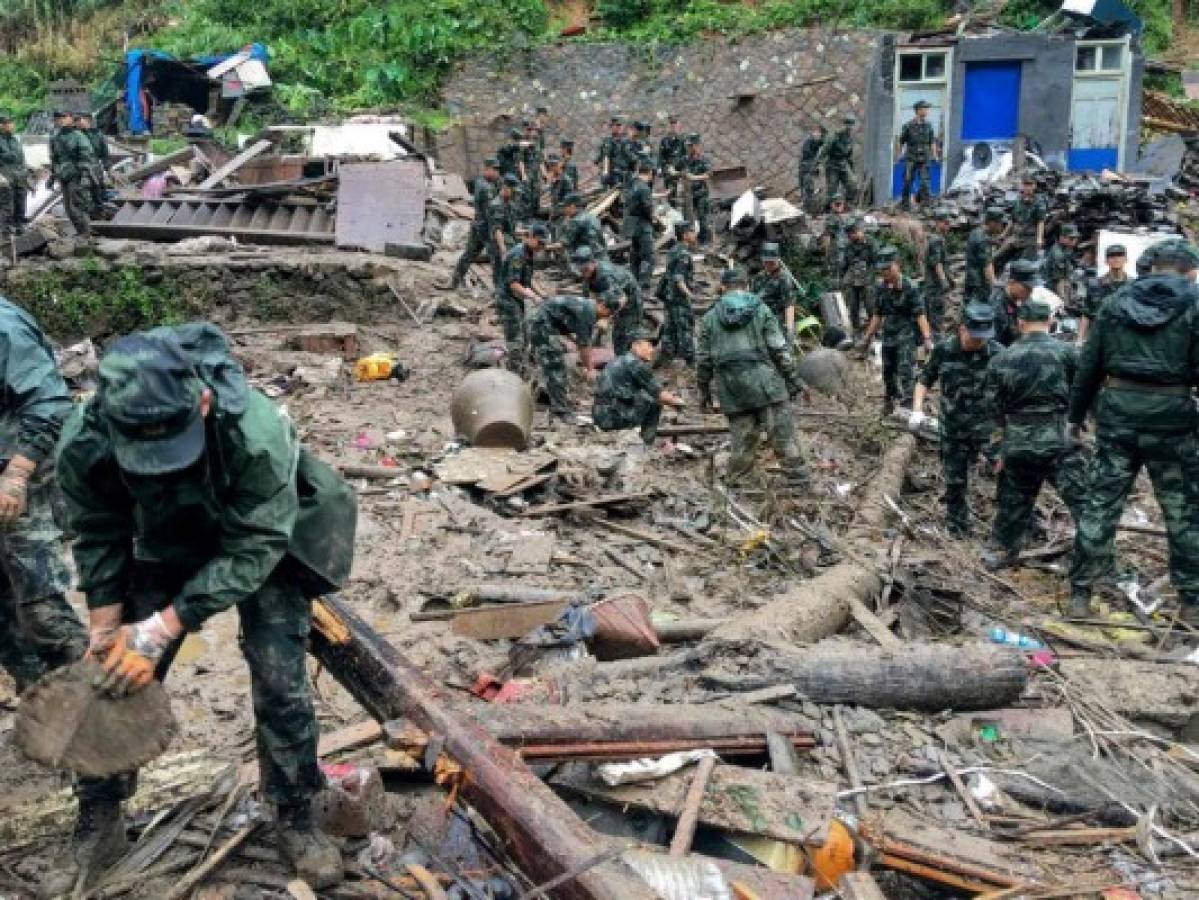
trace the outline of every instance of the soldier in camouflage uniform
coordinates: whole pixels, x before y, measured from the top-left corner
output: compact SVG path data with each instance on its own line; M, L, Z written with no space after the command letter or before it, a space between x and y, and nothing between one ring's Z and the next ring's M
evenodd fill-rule
M712 407L712 384L714 380L721 411L729 422L730 454L727 476L729 483L737 483L753 469L761 430L765 429L789 483L805 487L810 479L797 439L788 400L798 396L803 386L777 320L757 295L746 290L745 274L736 268L722 272L723 297L702 317L699 330L697 377L701 410Z
M518 128L511 128L508 133L509 141L498 148L496 155L501 175L513 175L520 181L524 181L523 162L524 149L522 145L523 132Z
M526 125L521 157L525 173L524 185L526 202L525 214L529 217L536 217L540 215L543 166L543 138L534 122L530 121Z
M1072 440L1081 441L1081 429L1088 413L1094 405L1097 427L1096 457L1090 489L1077 528L1071 574L1072 590L1071 615L1088 616L1093 583L1113 568L1113 538L1127 498L1142 468L1147 468L1169 537L1171 580L1180 600L1183 620L1199 627L1199 420L1193 390L1199 383L1199 292L1194 285L1199 268L1199 250L1180 240L1154 246L1153 271L1114 294L1098 311L1088 338L1083 347L1068 411Z
M995 314L996 338L1003 346L1011 346L1019 337L1017 312L1020 305L1029 298L1037 283L1039 268L1034 261L1023 259L1016 259L1009 266L1006 284L993 288L990 301Z
M520 184L514 175L506 175L501 178L499 192L490 202L487 219L489 231L488 251L493 270L493 286L498 288L503 262L508 253L517 244L516 237L517 226L522 217L517 192Z
M105 186L110 160L109 148L105 137L95 126L93 118L90 114L84 113L79 116L79 131L86 137L95 157L96 163L92 171L92 196L93 200L92 215L97 218L103 210Z
M1126 270L1127 260L1127 250L1123 244L1111 244L1104 255L1109 270L1102 276L1094 280L1089 287L1079 327L1079 342L1085 341L1091 327L1104 303L1121 288L1130 283Z
M492 156L484 160L482 174L475 179L473 190L473 202L474 216L466 247L456 263L451 283L451 288L461 287L469 268L483 249L488 249L492 264L494 282L496 261L490 252L491 246L489 220L490 206L495 194L495 187L498 177L498 160Z
M54 476L52 453L64 420L73 407L69 392L57 370L53 352L37 323L21 308L0 297L0 328L5 336L0 348L0 378L3 382L3 406L0 412L3 464L0 485L0 664L13 678L20 693L47 671L79 659L87 648L86 632L65 599L71 582L61 548L62 535L53 514Z
M577 183L571 173L566 169L561 157L557 154L552 153L547 156L547 169L550 180L550 189L551 211L554 218L561 218L563 211L563 202L567 196L577 192Z
M988 304L976 302L966 306L957 334L944 338L937 343L918 379L909 424L915 432L925 420L923 406L927 392L940 381L940 450L945 486L944 498L948 530L956 537L968 537L971 531L968 498L968 477L970 469L989 442L995 424L987 391L987 370L991 360L1004 348L994 339L994 311Z
M833 282L839 285L843 268L845 247L848 241L848 230L853 218L848 214L846 201L842 195L838 194L830 198L830 208L825 218L822 238L830 277Z
M930 103L920 99L914 105L915 117L904 124L897 142L897 155L901 156L904 164L901 203L902 209L910 209L911 190L914 179L919 176L920 182L917 198L921 208L929 202L932 183L930 161L939 161L940 146L932 126L927 120Z
M761 257L763 268L752 284L752 291L758 295L777 318L789 346L793 343L795 334L795 323L798 286L796 280L782 260L778 243L764 242L762 246Z
M852 328L856 332L861 330L863 311L869 318L875 311L873 292L875 258L878 252L874 239L866 235L863 223L859 220L854 220L847 226L847 237L841 253L840 285L847 296Z
M63 114L62 126L52 139L52 179L60 184L67 216L78 235L90 239L91 232L90 221L94 198L93 179L97 163L90 142L74 125L71 116Z
M684 170L687 158L687 148L679 117L673 114L669 116L669 132L659 141L658 162L661 167L665 184L671 203L677 203L677 189L680 178L680 173Z
M580 182L580 178L577 165L573 160L575 143L573 139L564 138L559 141L560 153L562 161L562 167L563 175L568 178L575 186L575 190L578 190L578 186Z
M1010 212L1010 219L1005 238L1012 251L1025 259L1036 260L1039 256L1044 240L1044 230L1047 213L1047 207L1042 197L1038 194L1035 178L1030 175L1023 178L1021 184L1021 194L1014 202Z
M602 185L609 188L623 186L630 166L628 143L624 133L624 122L621 116L613 116L610 120L610 134L604 138L598 149L594 162L600 168Z
M572 193L563 198L563 219L559 241L551 249L563 249L568 261L572 256L574 251L581 247L589 247L595 259L607 259L607 247L601 223L595 215L582 208L582 198L576 193Z
M15 126L11 115L0 113L0 182L6 183L8 189L7 194L0 190L0 236L9 233L22 233L25 224L28 181L28 171L22 144L15 132Z
M613 352L617 355L627 352L630 346L632 332L641 325L643 311L641 293L637 282L628 269L606 260L597 260L588 247L580 247L572 256L572 261L586 290L604 303L611 312L613 320L612 335Z
M506 361L508 369L522 375L526 364L527 335L525 331L526 303L540 301L543 296L532 287L533 269L533 258L548 236L545 226L537 221L529 225L522 241L507 252L500 267L500 275L496 288L496 300L497 314L503 329L507 353Z
M654 214L652 191L650 185L654 176L653 167L650 162L643 160L638 163L636 173L624 195L624 213L622 223L622 236L630 241L628 264L643 291L648 290L655 263L653 222Z
M699 241L701 245L707 245L711 239L711 232L709 224L710 204L710 190L709 185L712 169L710 160L703 154L702 142L698 133L692 133L687 136L688 155L686 162L685 180L690 188L690 201L699 232Z
M1053 338L1048 332L1051 309L1047 302L1029 297L1017 310L1021 339L992 358L987 377L987 389L993 401L995 417L1003 426L997 505L990 539L994 549L983 553L983 563L990 571L1018 565L1019 555L1042 484L1051 482L1077 523L1088 480L1087 462L1079 446L1066 441L1066 413L1077 366L1076 348Z
M820 165L819 160L820 152L827 138L827 129L821 124L814 124L808 136L801 145L798 170L798 185L804 209L809 212L815 212L816 186Z
M953 285L948 273L948 255L944 237L949 232L951 215L949 211L941 209L935 212L933 219L934 231L928 236L924 260L924 276L922 286L926 312L933 335L939 335L945 308L945 297Z
M643 327L632 332L630 351L615 359L605 367L600 377L593 401L592 420L601 431L611 431L637 427L646 446L651 446L656 438L662 405L681 407L684 402L675 394L662 388L652 371L654 358L654 334Z
M1048 288L1062 298L1064 311L1077 316L1082 311L1075 306L1074 292L1071 281L1075 267L1073 252L1078 240L1078 229L1071 223L1065 223L1060 228L1057 242L1047 252L1042 263L1042 278Z
M566 350L560 339L560 335L569 335L579 350L578 365L585 372L590 371L591 349L594 345L596 320L609 317L609 309L602 300L597 302L587 298L574 296L556 296L542 303L529 314L526 324L530 349L539 367L543 384L549 399L551 417L572 420L574 413L569 401L565 360Z
M240 645L249 667L262 791L274 808L279 853L313 889L328 888L342 879L341 852L314 824L310 802L325 783L317 762L318 727L305 663L313 597L338 588L349 577L357 512L353 490L299 444L292 422L267 397L251 389L216 326L198 324L133 334L116 341L100 362L98 392L67 420L57 451L58 473L75 539L74 557L89 610L89 655L104 673L101 689L120 697L163 679L186 633L198 631L209 618L236 605L240 621ZM73 840L41 886L45 894L69 894L76 879L94 879L126 846L121 803L135 791L136 773L106 778L79 778L76 787L81 809Z
M824 144L817 160L825 166L827 187L827 195L831 197L839 193L845 197L851 208L857 199L857 192L853 176L853 129L857 121L854 115L846 115L842 121L842 128L831 136Z
M986 302L989 298L995 279L995 270L993 241L1003 232L1006 213L1002 208L993 206L986 209L983 222L973 228L968 236L965 254L965 302L981 301Z
M663 301L666 319L661 336L659 363L665 363L675 359L683 359L689 366L695 364L694 323L693 303L695 298L694 267L693 255L698 245L698 232L694 222L684 221L675 225L676 240L669 253L665 271L657 287L657 297Z
M894 409L897 400L901 406L910 408L913 395L916 339L928 352L934 348L922 298L913 282L902 273L898 252L895 247L884 247L878 253L875 263L879 275L874 304L875 311L859 346L862 351L868 348L875 334L882 331L882 360L884 389L883 416L889 416Z

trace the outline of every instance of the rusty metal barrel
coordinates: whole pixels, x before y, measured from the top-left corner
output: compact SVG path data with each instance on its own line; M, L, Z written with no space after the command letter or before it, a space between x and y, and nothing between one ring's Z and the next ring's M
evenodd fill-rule
M451 405L451 416L457 434L476 447L506 447L522 451L527 445L532 426L533 398L528 385L517 375L502 369L488 368L473 372L465 377L454 392Z

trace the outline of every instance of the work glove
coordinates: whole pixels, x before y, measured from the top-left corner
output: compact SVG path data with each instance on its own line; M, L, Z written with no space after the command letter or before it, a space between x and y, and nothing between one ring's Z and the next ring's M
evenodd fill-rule
M10 526L26 512L28 500L28 481L34 469L34 464L21 465L18 460L12 460L0 476L0 525Z
M156 667L168 648L179 635L172 633L163 620L161 612L133 625L120 628L101 662L102 673L96 686L104 692L116 697L121 697L144 689L153 680Z
M103 658L120 629L123 605L119 603L89 610L88 633L88 645L85 658L97 661Z
M914 432L918 431L921 425L926 421L927 417L921 410L914 410L910 413L908 424L910 430Z

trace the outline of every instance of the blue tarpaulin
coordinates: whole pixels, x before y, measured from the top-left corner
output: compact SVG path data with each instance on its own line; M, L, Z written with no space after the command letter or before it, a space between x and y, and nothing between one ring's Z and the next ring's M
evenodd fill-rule
M208 69L238 54L209 55L180 60L170 54L161 51L141 49L127 51L125 59L126 70L125 75L126 104L128 115L128 129L131 134L144 134L151 130L150 123L145 117L140 100L147 64L156 60L166 62L175 61L194 66L199 69ZM258 60L265 64L270 60L266 46L255 42L248 47L250 58Z

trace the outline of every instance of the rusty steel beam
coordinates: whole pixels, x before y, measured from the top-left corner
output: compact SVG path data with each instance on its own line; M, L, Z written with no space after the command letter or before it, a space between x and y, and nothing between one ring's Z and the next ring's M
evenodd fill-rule
M437 738L445 754L462 768L461 790L464 797L492 826L525 874L540 884L573 871L579 873L551 893L562 900L653 900L655 893L622 861L613 858L593 865L595 859L605 853L605 843L509 749L501 745L477 723L454 712L459 701L446 689L432 681L341 601L331 596L315 603L310 651L376 720L385 721L403 717Z

